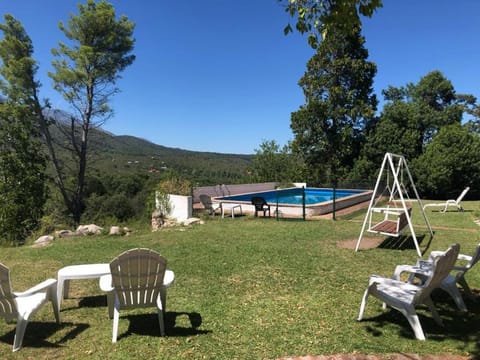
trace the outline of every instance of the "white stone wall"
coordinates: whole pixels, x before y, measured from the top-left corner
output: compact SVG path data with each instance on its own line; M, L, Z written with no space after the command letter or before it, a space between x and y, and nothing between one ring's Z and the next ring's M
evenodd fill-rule
M192 196L187 196L168 194L171 206L171 210L169 216L174 219L180 222L184 221L192 217Z

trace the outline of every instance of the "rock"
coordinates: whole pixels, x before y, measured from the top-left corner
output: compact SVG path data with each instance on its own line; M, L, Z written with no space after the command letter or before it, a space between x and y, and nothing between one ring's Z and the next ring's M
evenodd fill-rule
M111 226L110 228L109 235L117 235L126 236L130 235L131 231L128 227L124 227L122 228L118 226Z
M172 227L178 225L178 223L177 221L173 219L168 219L168 218L163 220L162 227Z
M163 213L164 212L158 211L160 210L156 210L152 213L151 220L152 231L156 231L164 225L165 221L165 217Z
M199 222L197 223L201 223L201 219L193 217L191 218L189 218L184 221L183 222L184 225L188 225L186 226Z
M109 231L109 235L121 235L121 231L119 226L111 226Z
M55 238L51 235L45 235L40 237L34 242L33 247L40 247L49 245L54 239Z
M55 234L58 237L67 237L83 235L81 233L70 231L72 230L58 230L60 231L56 231Z
M94 224L90 224L88 225L81 225L77 228L76 232L79 233L86 235L94 234L97 235L101 233L103 229L103 228L98 226Z

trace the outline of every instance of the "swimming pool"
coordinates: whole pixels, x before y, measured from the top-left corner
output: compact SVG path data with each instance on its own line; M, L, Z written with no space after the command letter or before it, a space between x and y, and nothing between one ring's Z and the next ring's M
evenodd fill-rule
M279 213L287 215L304 215L308 216L325 214L333 211L333 189L329 188L289 188L269 191L247 193L235 195L218 197L213 199L219 202L232 203L237 203L241 204L242 208L250 206L252 196L262 196L272 208L272 212L277 209ZM371 199L372 190L340 189L336 189L335 194L335 208L339 210Z

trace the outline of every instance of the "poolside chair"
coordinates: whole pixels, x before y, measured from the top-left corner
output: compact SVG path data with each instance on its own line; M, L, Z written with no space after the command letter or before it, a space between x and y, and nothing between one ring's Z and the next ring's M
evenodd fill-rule
M444 207L444 209L439 211L443 212L446 212L449 205L450 206L456 206L458 211L463 211L463 208L460 203L463 199L466 194L470 189L470 187L466 187L458 197L457 199L451 199L446 201L442 203L433 203L424 205L424 210L428 207Z
M156 307L158 312L158 317L160 329L160 335L164 336L165 332L164 325L164 315L166 303L166 288L172 284L174 279L173 272L169 271L171 275L166 284L165 280L166 268L167 263L166 259L156 252L152 250L143 248L137 248L126 251L110 262L111 280L112 289L107 295L107 302L111 303L113 297L113 324L112 341L114 344L117 340L117 336L120 310L124 310L149 307ZM100 285L103 290L110 290L105 288L110 276L106 275L100 279Z
M265 217L267 212L269 217L271 216L270 213L270 205L268 205L266 201L263 197L255 196L251 198L251 203L254 205L255 209L255 217L257 217L259 211L263 212L263 216Z
M48 279L24 292L15 292L11 291L10 276L10 271L6 266L0 263L0 316L4 318L8 322L13 322L16 318L16 329L13 346L13 352L17 351L21 348L27 324L30 318L40 309L42 305L49 301L52 303L55 318L57 323L59 323L59 310L57 302L56 291L57 279Z
M373 295L382 301L384 307L389 306L401 312L407 319L414 332L416 339L421 340L425 340L425 336L417 314L415 308L419 304L426 304L429 308L437 324L442 325L442 321L436 309L430 296L433 289L439 287L444 278L449 274L453 267L457 258L460 246L454 243L447 251L436 257L433 262L431 271L427 276L424 283L419 285L412 284L388 278L384 278L376 275L372 275L369 281L369 285L365 291L360 308L358 320L362 320L368 296Z
M457 261L453 268L452 272L442 281L439 287L446 292L452 297L460 311L466 312L467 309L457 285L458 284L463 288L464 292L470 299L474 298L469 286L465 279L465 275L480 259L480 242L476 248L472 256L461 254L458 255ZM429 256L428 260L419 259L415 265L398 265L395 270L393 278L399 280L402 273L409 273L408 282L412 283L416 280L423 282L427 279L431 271L432 265L436 257L444 253L441 251L432 251Z
M221 204L219 203L213 203L210 196L203 194L199 196L201 202L204 207L209 213L210 215L214 216L217 209L221 209Z

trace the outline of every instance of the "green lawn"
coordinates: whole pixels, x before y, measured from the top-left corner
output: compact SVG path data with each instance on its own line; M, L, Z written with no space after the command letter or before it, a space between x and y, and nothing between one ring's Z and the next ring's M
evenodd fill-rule
M78 280L71 283L71 299L63 300L60 326L55 323L51 307L46 305L27 326L23 349L13 355L11 351L15 326L0 320L0 358L62 359L67 358L107 358L224 359L260 359L309 354L416 352L422 354L480 354L480 301L465 301L470 310L468 314L459 313L450 298L439 291L435 293L434 300L445 323L445 328L437 327L426 308L420 307L419 312L427 340L422 343L414 339L413 332L404 317L395 310L382 311L380 302L370 297L363 322L356 321L363 292L372 273L391 277L396 263L414 263L417 257L412 241L400 243L388 242L377 248L358 252L336 246L338 241L357 240L365 212L360 213L335 221L280 221L245 216L241 217L208 220L204 225L170 228L153 233L149 229L137 230L129 237L95 236L59 239L50 246L42 248L23 247L1 249L0 261L10 267L14 291L22 291L46 278L55 277L58 269L67 265L87 263L108 262L122 251L135 247L153 248L165 256L176 275L175 285L168 290L166 321L166 337L161 338L154 309L121 313L118 343L111 344L112 321L108 319L106 299L95 280ZM466 212L427 212L435 235L427 249L428 237L422 237L421 250L443 250L455 242L461 243L461 253L470 253L480 241L480 227L473 221L480 216L480 202L464 202ZM473 289L480 289L480 266L467 273L467 280ZM421 223L419 208L414 209L414 223ZM426 228L417 226L420 239Z

